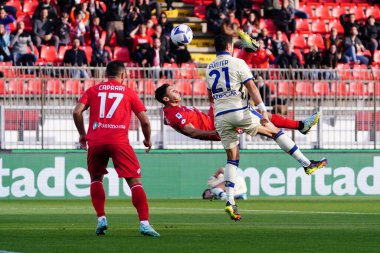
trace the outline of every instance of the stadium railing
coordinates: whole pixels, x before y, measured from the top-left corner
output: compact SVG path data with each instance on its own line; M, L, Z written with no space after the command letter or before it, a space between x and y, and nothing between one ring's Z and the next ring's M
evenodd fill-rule
M340 149L380 149L380 143L380 82L380 70L375 66L366 69L360 66L339 65L338 69L252 69L254 76L261 75L270 88L273 104L267 104L276 113L281 113L292 119L301 120L316 111L321 113L320 123L312 129L311 133L305 136L295 130L285 130L301 148ZM0 80L0 149L78 149L78 135L72 120L72 109L86 89L104 80L104 68L82 68L78 70L88 72L89 78L72 78L78 68L42 66L30 67L14 67L2 64L0 70L5 75ZM161 68L141 68L128 65L127 70L128 77L123 83L136 91L147 107L152 125L152 136L155 148L164 149L222 149L221 143L195 140L181 135L163 124L162 106L154 98L154 89L164 83L174 85L182 95L182 105L198 107L206 112L209 108L204 68L197 68L191 64L180 68L176 66ZM268 149L277 148L273 141L266 138L241 135L241 149ZM134 116L130 128L129 137L135 148L143 148L142 141L143 136ZM286 106L282 105L280 101L286 101ZM88 117L86 113L85 121L88 125Z

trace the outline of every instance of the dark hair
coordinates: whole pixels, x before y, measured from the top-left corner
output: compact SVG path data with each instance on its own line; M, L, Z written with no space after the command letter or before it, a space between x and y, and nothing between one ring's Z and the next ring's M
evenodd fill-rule
M217 35L214 40L214 44L215 46L216 52L225 51L227 49L227 45L230 44L232 44L232 37L230 36L221 35Z
M123 62L118 60L114 60L114 61L109 62L106 67L106 75L109 77L117 77L121 76L121 74L125 71L125 67Z
M162 85L155 90L155 97L157 101L163 104L165 104L165 101L164 103L163 98L166 94L167 89L170 85L166 83Z
M205 189L202 194L202 199L204 199L213 200L214 198L214 196L210 189Z

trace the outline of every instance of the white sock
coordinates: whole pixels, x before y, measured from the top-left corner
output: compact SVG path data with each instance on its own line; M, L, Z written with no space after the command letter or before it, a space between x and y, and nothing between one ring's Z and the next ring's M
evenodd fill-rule
M98 216L98 221L102 220L103 218L106 219L106 216L100 216L99 218Z
M148 220L143 220L139 222L141 223L139 224L142 224L148 226L150 225Z
M215 187L216 188L212 188L211 191L214 195L216 195L218 199L226 199L226 194L221 188Z
M236 182L236 178L237 168L239 161L240 160L228 160L226 165L224 175L225 179L226 199L226 203L230 203L231 205L235 205L234 192L234 186Z
M295 159L304 167L306 167L310 165L310 160L301 152L297 146L284 132L280 131L281 132L278 132L274 138L274 139L280 148L287 153L288 153Z

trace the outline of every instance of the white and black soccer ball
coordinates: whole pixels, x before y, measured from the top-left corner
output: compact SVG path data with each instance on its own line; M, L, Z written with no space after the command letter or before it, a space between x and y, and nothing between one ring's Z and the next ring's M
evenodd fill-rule
M171 34L171 39L173 43L174 44L178 46L186 45L190 43L192 41L193 37L193 33L190 27L184 24L180 24L172 29Z

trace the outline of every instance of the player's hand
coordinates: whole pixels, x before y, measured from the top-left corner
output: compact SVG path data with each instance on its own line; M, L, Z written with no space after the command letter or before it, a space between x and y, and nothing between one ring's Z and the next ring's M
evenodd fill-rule
M79 139L80 147L85 150L87 150L87 142L86 135L80 135Z
M266 111L264 112L262 112L262 114L261 125L265 126L266 124L270 122L268 115L268 112Z
M149 153L150 149L151 149L152 145L151 141L144 140L143 143L145 147L146 147L148 148L144 151L147 153Z

